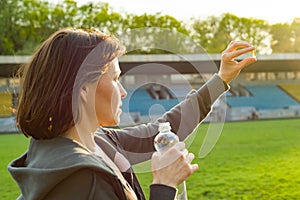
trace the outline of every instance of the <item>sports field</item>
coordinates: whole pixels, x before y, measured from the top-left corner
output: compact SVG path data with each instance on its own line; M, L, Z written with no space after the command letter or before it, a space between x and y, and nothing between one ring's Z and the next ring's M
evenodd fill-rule
M190 200L197 200L201 199L208 200L246 200L250 199L265 200L285 200L300 199L300 119L291 119L287 120L252 121L244 122L226 123L221 136L213 151L204 159L194 159L199 165L200 169L187 180L188 194ZM6 169L9 162L14 158L20 155L27 147L28 141L22 134L5 134L0 136L0 199L7 200L15 199L19 193L17 186L10 177ZM199 127L197 135L189 149L197 155L208 125L204 124ZM138 175L147 196L148 194L148 185L152 182L151 174L138 174Z

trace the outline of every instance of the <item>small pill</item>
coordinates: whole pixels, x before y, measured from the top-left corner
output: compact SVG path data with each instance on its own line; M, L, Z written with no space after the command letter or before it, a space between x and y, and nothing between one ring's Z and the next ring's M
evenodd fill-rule
M256 58L256 50L253 50L252 53L252 57L255 58Z

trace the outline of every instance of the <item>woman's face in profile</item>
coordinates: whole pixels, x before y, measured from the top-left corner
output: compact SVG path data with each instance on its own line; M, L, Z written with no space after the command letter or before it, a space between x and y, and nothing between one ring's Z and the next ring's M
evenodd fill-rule
M101 77L98 83L95 94L95 109L99 124L99 125L104 126L113 126L119 124L120 120L122 102L121 99L126 97L127 93L119 81L119 77L121 72L117 58L108 68L108 69Z

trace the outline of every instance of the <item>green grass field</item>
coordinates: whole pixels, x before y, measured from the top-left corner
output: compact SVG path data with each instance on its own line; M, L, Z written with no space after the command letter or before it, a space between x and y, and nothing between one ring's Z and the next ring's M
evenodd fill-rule
M255 199L270 200L285 200L300 199L300 119L291 119L289 120L253 121L243 122L226 123L221 136L213 151L204 159L196 158L194 162L199 163L199 170L190 177L187 181L188 195L190 200L197 200L201 199L210 200L251 200ZM19 195L18 187L12 179L7 171L7 165L10 161L23 153L27 149L28 140L22 134L6 134L0 136L0 199L7 200L15 199ZM198 133L189 149L197 156L205 133L209 124L203 124L197 131ZM148 194L148 186L152 180L150 173L137 174L147 196Z
M188 197L192 200L255 200L300 200L300 119L287 120L257 121L226 123L221 136L217 144L211 153L204 159L195 159L195 163L199 163L199 170L192 175L187 181ZM197 135L189 149L197 156L208 126L204 124L199 127ZM148 195L148 185L152 182L151 174L138 174L140 181L143 185L146 194Z
M9 162L10 162L15 158L19 156L24 152L25 152L29 141L23 134L1 134L0 137L0 191L0 199L7 200L17 199L16 198L20 192L19 192L17 184L14 182L7 170L7 166Z

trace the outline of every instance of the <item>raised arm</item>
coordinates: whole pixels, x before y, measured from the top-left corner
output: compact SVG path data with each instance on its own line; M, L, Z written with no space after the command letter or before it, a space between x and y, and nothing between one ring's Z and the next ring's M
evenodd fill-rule
M180 103L167 112L155 122L143 125L116 130L115 135L119 140L121 145L127 153L129 159L132 164L144 161L151 158L152 152L155 151L153 145L153 141L155 136L158 132L158 126L159 122L163 122L167 121L171 123L172 131L178 135L181 141L185 139L195 128L208 114L211 110L212 105L215 101L221 94L228 89L227 85L216 73L209 81L198 90L194 90L187 96L185 100Z
M180 103L167 112L160 118L156 122L145 125L136 126L114 131L113 132L118 139L121 145L127 153L128 158L132 164L138 163L150 159L152 154L155 150L153 146L153 140L158 131L158 123L168 121L171 125L173 131L179 136L180 140L184 140L209 113L211 110L213 103L229 88L228 84L237 76L244 67L256 61L256 58L249 57L244 59L243 61L238 62L233 59L245 53L253 51L255 48L248 43L243 41L235 41L230 43L226 49L222 53L220 68L218 74L214 74L209 81L207 81L198 91L193 91L187 96L185 100Z

